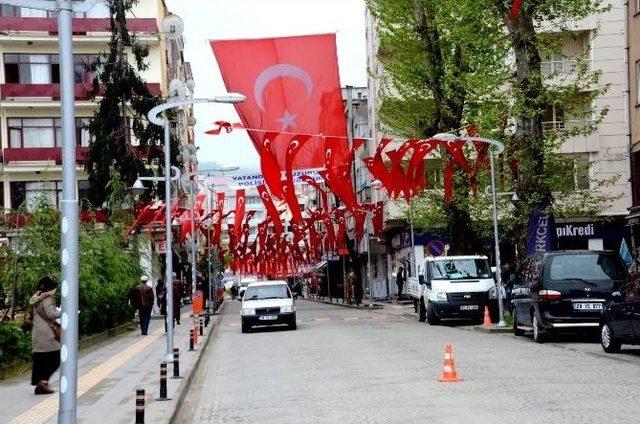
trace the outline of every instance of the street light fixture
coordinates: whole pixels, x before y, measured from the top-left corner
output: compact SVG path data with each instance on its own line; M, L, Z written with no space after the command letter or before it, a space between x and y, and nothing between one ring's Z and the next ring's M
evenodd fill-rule
M246 99L245 95L234 93L230 93L224 95L203 99L187 99L170 101L159 105L151 109L148 113L148 118L150 122L159 126L163 126L164 132L165 171L171 169L170 152L170 123L168 118L165 113L164 119L158 116L168 110L174 108L179 108L195 104L210 103L239 103ZM166 171L164 178L165 184L166 242L165 261L166 279L167 285L172 284L167 290L167 304L171 305L173 301L172 279L173 271L172 251L171 214L171 175ZM172 308L167 308L167 313L166 317L167 323L166 356L166 361L170 363L173 359L173 313Z
M504 314L504 308L502 296L502 283L500 270L501 266L498 226L497 199L494 159L495 154L501 154L504 150L504 144L496 140L485 138L476 137L458 136L448 133L439 133L432 138L448 140L478 141L486 143L490 145L489 151L491 182L492 208L494 232L495 256L497 293L499 313L499 318L498 327L505 327ZM516 192L512 198L519 198Z

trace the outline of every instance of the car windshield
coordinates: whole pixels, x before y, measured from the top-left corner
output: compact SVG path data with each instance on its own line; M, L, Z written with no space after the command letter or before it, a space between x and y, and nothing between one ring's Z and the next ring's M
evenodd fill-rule
M253 300L276 299L285 299L291 297L290 293L286 285L282 284L272 285L256 286L248 287L244 296L244 300Z
M556 281L560 280L569 282L574 281L601 282L605 282L609 283L616 280L624 280L627 274L624 266L618 255L614 254L595 253L591 254L571 254L552 256L549 272L549 279Z
M487 259L453 259L449 260L438 260L432 262L433 280L461 280L485 278L490 278L492 277L489 265Z

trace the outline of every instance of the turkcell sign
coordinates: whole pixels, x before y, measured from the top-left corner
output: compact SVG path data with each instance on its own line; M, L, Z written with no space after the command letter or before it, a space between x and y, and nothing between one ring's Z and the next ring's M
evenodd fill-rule
M265 183L264 180L263 175L259 173L254 174L236 175L227 177L233 181L235 187L241 188L250 187L256 187ZM306 175L312 178L319 183L323 183L324 181L318 173L319 169L307 169L303 170L297 170L293 172L294 185L298 185L307 184L299 179L301 176ZM284 171L283 173L282 179L285 180Z
M537 252L546 252L552 250L555 233L554 230L554 219L549 207L549 202L544 202L539 204L534 208L529 217L529 221L526 244L526 254L527 256Z

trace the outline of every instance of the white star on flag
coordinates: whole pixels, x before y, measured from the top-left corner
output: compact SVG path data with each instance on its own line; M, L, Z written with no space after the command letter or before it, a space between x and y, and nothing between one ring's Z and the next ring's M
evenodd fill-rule
M296 114L292 114L287 110L285 110L283 116L276 120L282 123L282 129L283 131L291 127L292 127L296 126L295 121L298 115Z

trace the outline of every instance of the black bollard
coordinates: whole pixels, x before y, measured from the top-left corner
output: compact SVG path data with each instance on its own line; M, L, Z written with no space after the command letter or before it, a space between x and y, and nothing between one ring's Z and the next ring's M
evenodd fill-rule
M135 412L135 424L144 424L145 406L145 389L136 389Z
M189 346L189 350L192 351L194 350L194 331L195 330L191 329L190 330Z
M203 320L204 319L200 318L199 327L199 335L202 336L204 335L204 325Z
M179 350L178 348L174 348L173 353L173 379L178 379L183 378L180 376L179 357Z
M208 326L210 319L210 315L209 313L205 315L205 322L204 320L205 327L209 327Z
M159 397L155 400L162 401L169 400L171 399L167 397L167 366L166 362L162 362L160 365L160 393Z

